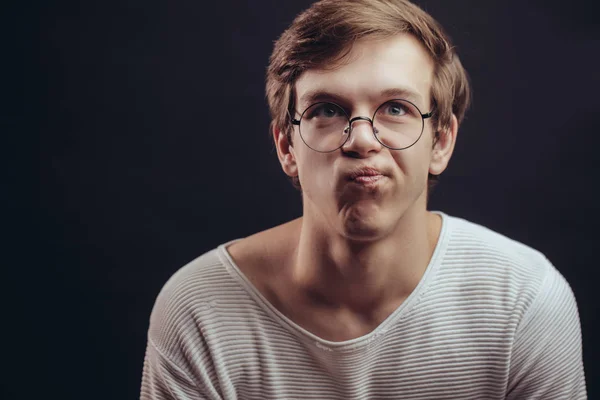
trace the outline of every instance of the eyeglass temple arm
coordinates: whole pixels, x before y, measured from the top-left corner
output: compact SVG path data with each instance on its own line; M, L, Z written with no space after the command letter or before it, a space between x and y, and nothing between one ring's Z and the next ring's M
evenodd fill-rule
M291 121L292 124L295 125L300 125L300 120L298 120L294 118Z

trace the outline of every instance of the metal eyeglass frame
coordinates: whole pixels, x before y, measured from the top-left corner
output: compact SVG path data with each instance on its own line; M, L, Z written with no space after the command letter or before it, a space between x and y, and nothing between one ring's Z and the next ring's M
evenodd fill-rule
M302 112L299 119L292 118L291 123L298 126L300 128L301 121L305 113L311 108L319 104L331 104L342 110L348 119L348 127L345 129L349 129L348 136L340 146L332 150L325 151L317 150L308 145L300 132L300 137L307 147L315 151L322 153L328 153L333 152L343 147L350 137L352 132L352 126L353 122L360 120L368 121L371 125L373 134L376 140L383 146L392 150L404 150L411 147L417 143L420 139L424 130L425 120L432 117L435 110L432 110L427 113L421 113L420 109L411 101L404 99L390 99L378 106L375 111L372 118L361 116L357 116L353 118L350 118L343 107L333 102L317 102L310 105ZM385 145L377 136L378 132L374 125L374 121L377 111L386 104L394 101L400 101L408 103L415 107L422 119L422 124L421 131L418 138L409 146L402 148L395 148Z

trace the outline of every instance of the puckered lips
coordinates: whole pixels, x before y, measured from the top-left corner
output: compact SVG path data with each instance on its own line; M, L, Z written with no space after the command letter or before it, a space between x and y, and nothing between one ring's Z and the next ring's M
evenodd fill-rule
M368 166L361 166L348 171L345 175L346 180L357 184L370 187L374 186L384 178L385 178L385 174L378 169L374 167Z

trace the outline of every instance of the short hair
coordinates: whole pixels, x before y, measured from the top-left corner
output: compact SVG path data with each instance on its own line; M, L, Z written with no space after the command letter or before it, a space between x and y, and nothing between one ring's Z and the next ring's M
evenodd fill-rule
M385 38L404 33L412 34L425 48L435 63L430 97L434 114L431 120L435 131L434 143L439 137L439 131L450 126L453 113L460 124L470 103L471 93L468 76L459 59L449 37L435 19L416 5L406 0L320 0L296 17L291 25L276 41L271 55L266 78L266 94L271 117L271 134L276 127L291 140L292 125L290 116L295 114L295 83L303 72L312 69L320 69L339 64L350 51L354 42L364 38ZM430 174L429 181L431 188L438 178ZM299 182L297 177L291 181L299 189Z

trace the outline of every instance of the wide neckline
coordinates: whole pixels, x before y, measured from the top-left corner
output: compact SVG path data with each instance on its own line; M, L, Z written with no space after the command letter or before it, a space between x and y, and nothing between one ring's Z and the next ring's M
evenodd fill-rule
M304 328L289 318L281 312L269 301L261 293L234 262L227 249L228 246L242 239L240 238L218 245L217 254L232 277L238 281L241 285L266 313L291 333L304 341L312 342L317 347L325 351L352 351L360 349L367 345L372 345L380 337L384 335L418 303L420 298L426 291L429 284L433 279L440 265L447 246L449 227L451 218L443 212L437 211L431 211L442 218L442 224L438 240L428 266L416 287L397 309L393 312L372 331L360 337L343 341L330 341L322 338Z

